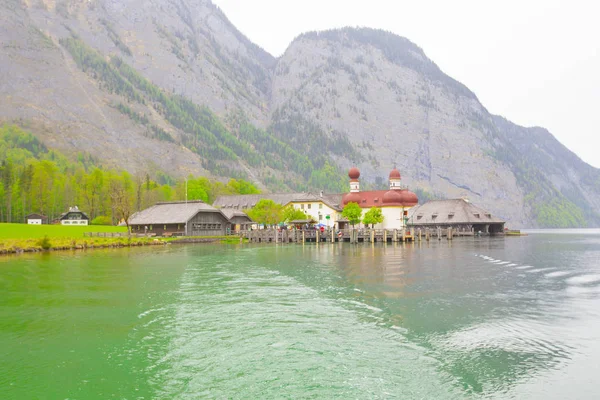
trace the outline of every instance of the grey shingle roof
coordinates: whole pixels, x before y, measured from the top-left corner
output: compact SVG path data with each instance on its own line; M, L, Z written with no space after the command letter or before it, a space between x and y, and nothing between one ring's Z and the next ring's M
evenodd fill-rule
M284 205L293 201L297 202L302 201L316 201L321 200L326 204L335 209L340 209L342 194L326 194L322 196L308 192L302 192L300 193L286 193L264 194L242 195L236 195L220 196L214 201L213 206L221 208L224 210L230 208L242 210L247 208L251 208L262 199L268 199L272 200L276 203Z
M129 220L129 225L174 224L184 224L200 212L214 212L222 214L228 219L221 211L201 201L189 201L187 202L181 202L159 203L149 208L132 215Z
M236 208L240 209L251 208L262 199L268 199L272 200L276 203L284 205L298 197L306 196L308 193L287 193L281 194L263 194L241 195L220 196L214 201L213 206L225 209L226 208Z
M413 225L438 225L471 224L504 223L504 221L491 215L491 213L463 199L453 199L449 200L433 200L421 205L412 208L409 212L409 223Z
M240 210L237 210L229 208L226 208L221 210L229 220L235 217L244 217L249 218L247 214Z

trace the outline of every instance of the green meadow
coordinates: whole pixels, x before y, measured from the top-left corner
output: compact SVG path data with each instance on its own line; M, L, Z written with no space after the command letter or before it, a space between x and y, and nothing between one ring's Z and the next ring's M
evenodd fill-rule
M127 232L126 227L92 225L88 226L73 226L51 225L34 225L5 223L0 223L0 242L4 239L33 239L42 238L47 235L50 238L83 238L85 232L119 232L123 233Z
M140 246L156 244L164 244L168 242L175 242L182 239L177 238L129 237L84 237L85 232L127 233L126 227L103 226L92 225L88 226L36 225L0 223L0 254L47 250L58 250ZM212 237L203 237L199 239L217 239L221 243L238 244L241 240L236 236L216 236ZM247 243L247 238L242 241ZM191 240L196 238L185 238Z

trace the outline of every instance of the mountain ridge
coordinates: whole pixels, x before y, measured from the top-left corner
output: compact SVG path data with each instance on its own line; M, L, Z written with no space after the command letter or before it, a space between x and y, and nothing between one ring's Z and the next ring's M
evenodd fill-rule
M132 1L41 1L35 4L11 0L0 5L6 12L0 32L0 66L7 66L5 78L0 79L0 89L7 94L0 99L1 119L41 129L37 135L53 148L87 151L109 163L131 169L162 170L178 176L194 173L225 177L251 177L258 185L275 190L326 189L330 191L346 191L345 169L355 162L364 174L364 187L384 187L391 167L398 163L406 182L421 193L439 197L467 197L506 219L514 226L575 226L600 224L600 171L586 164L558 142L552 142L536 128L522 128L489 113L469 88L447 75L413 42L389 32L367 28L348 28L300 34L278 59L248 40L212 2L202 0ZM529 138L543 140L536 149Z

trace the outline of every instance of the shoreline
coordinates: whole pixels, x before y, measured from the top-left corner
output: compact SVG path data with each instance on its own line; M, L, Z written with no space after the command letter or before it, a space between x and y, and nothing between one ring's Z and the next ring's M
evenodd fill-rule
M126 237L112 238L55 238L49 239L51 245L47 248L43 248L38 239L11 239L0 242L0 256L5 256L40 253L50 253L68 251L78 251L100 249L108 249L129 248L151 246L163 246L171 244L198 244L219 243L226 244L239 242L239 238L236 236L232 237L198 237L169 239L147 238L130 238ZM53 246L52 241L57 242L57 244Z

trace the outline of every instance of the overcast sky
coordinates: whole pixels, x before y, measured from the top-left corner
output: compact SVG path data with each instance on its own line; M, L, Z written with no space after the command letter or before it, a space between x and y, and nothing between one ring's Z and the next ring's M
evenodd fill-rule
M521 0L486 1L478 0L282 0L213 0L225 13L234 25L253 41L275 56L281 55L292 40L302 32L348 26L363 26L388 30L405 37L417 44L444 72L468 86L491 113L502 115L522 126L544 126L565 145L590 164L600 167L600 9L595 1Z

